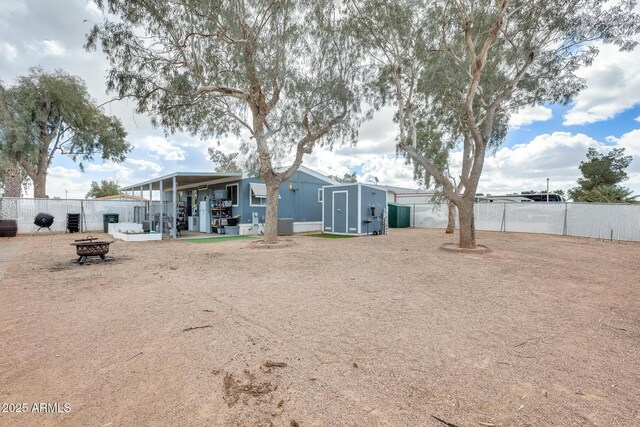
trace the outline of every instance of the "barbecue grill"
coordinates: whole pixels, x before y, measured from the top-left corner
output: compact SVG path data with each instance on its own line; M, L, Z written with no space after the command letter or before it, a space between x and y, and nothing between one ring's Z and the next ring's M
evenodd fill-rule
M56 234L50 228L54 221L54 216L50 214L46 213L38 213L34 219L34 224L39 227L33 234L35 235L37 233L43 228L47 228L52 234Z
M99 256L104 262L108 261L106 255L109 251L109 245L115 241L111 241L99 240L91 236L86 237L88 238L76 240L70 244L76 246L76 253L79 257L77 262L82 266L89 256Z

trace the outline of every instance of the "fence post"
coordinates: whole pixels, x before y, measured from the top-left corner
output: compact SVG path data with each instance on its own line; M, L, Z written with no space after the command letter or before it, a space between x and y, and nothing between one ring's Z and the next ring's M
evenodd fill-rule
M413 223L412 225L415 229L416 227L416 206L414 202L413 207Z
M503 215L501 223L501 232L505 232L506 230L506 203L503 203Z
M567 228L567 217L568 203L565 202L564 222L563 227L563 236L566 236L568 231Z
M82 233L84 232L83 228L84 216L84 211L83 202L81 199L80 204L81 204L80 221L80 232Z

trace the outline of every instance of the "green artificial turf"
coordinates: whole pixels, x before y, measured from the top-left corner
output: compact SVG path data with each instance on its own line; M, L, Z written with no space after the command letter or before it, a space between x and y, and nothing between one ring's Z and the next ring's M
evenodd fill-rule
M231 236L203 238L198 238L184 239L182 240L191 243L211 243L231 241L240 240L253 240L257 238L253 236L235 235L229 235Z
M314 234L306 234L305 236L315 237L332 239L349 238L358 237L354 235L329 234L325 233L316 233Z

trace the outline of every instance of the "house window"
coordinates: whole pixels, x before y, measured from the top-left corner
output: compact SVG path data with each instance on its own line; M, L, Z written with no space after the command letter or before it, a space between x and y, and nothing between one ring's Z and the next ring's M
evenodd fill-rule
M250 206L266 206L266 185L258 183L250 183Z
M318 191L318 202L321 203L323 202L323 197L324 191L323 193L323 188L319 188Z
M226 186L227 192L227 198L232 201L232 206L237 208L238 204L238 188L239 188L238 184L232 184Z

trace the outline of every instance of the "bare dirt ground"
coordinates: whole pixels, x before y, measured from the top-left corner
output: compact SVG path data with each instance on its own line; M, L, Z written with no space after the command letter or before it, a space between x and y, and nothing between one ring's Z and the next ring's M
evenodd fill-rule
M177 241L134 243L116 242L111 247L112 262L75 266L71 235L20 237L11 240L22 244L0 283L0 403L27 403L28 413L0 413L0 426L131 426L146 425L307 426L640 426L640 245L551 236L479 232L479 241L494 250L484 255L447 253L438 249L442 243L456 239L438 230L404 230L386 236L334 240L297 236L293 247L274 250L252 250L248 241L200 244ZM60 413L33 413L32 403L59 403Z

